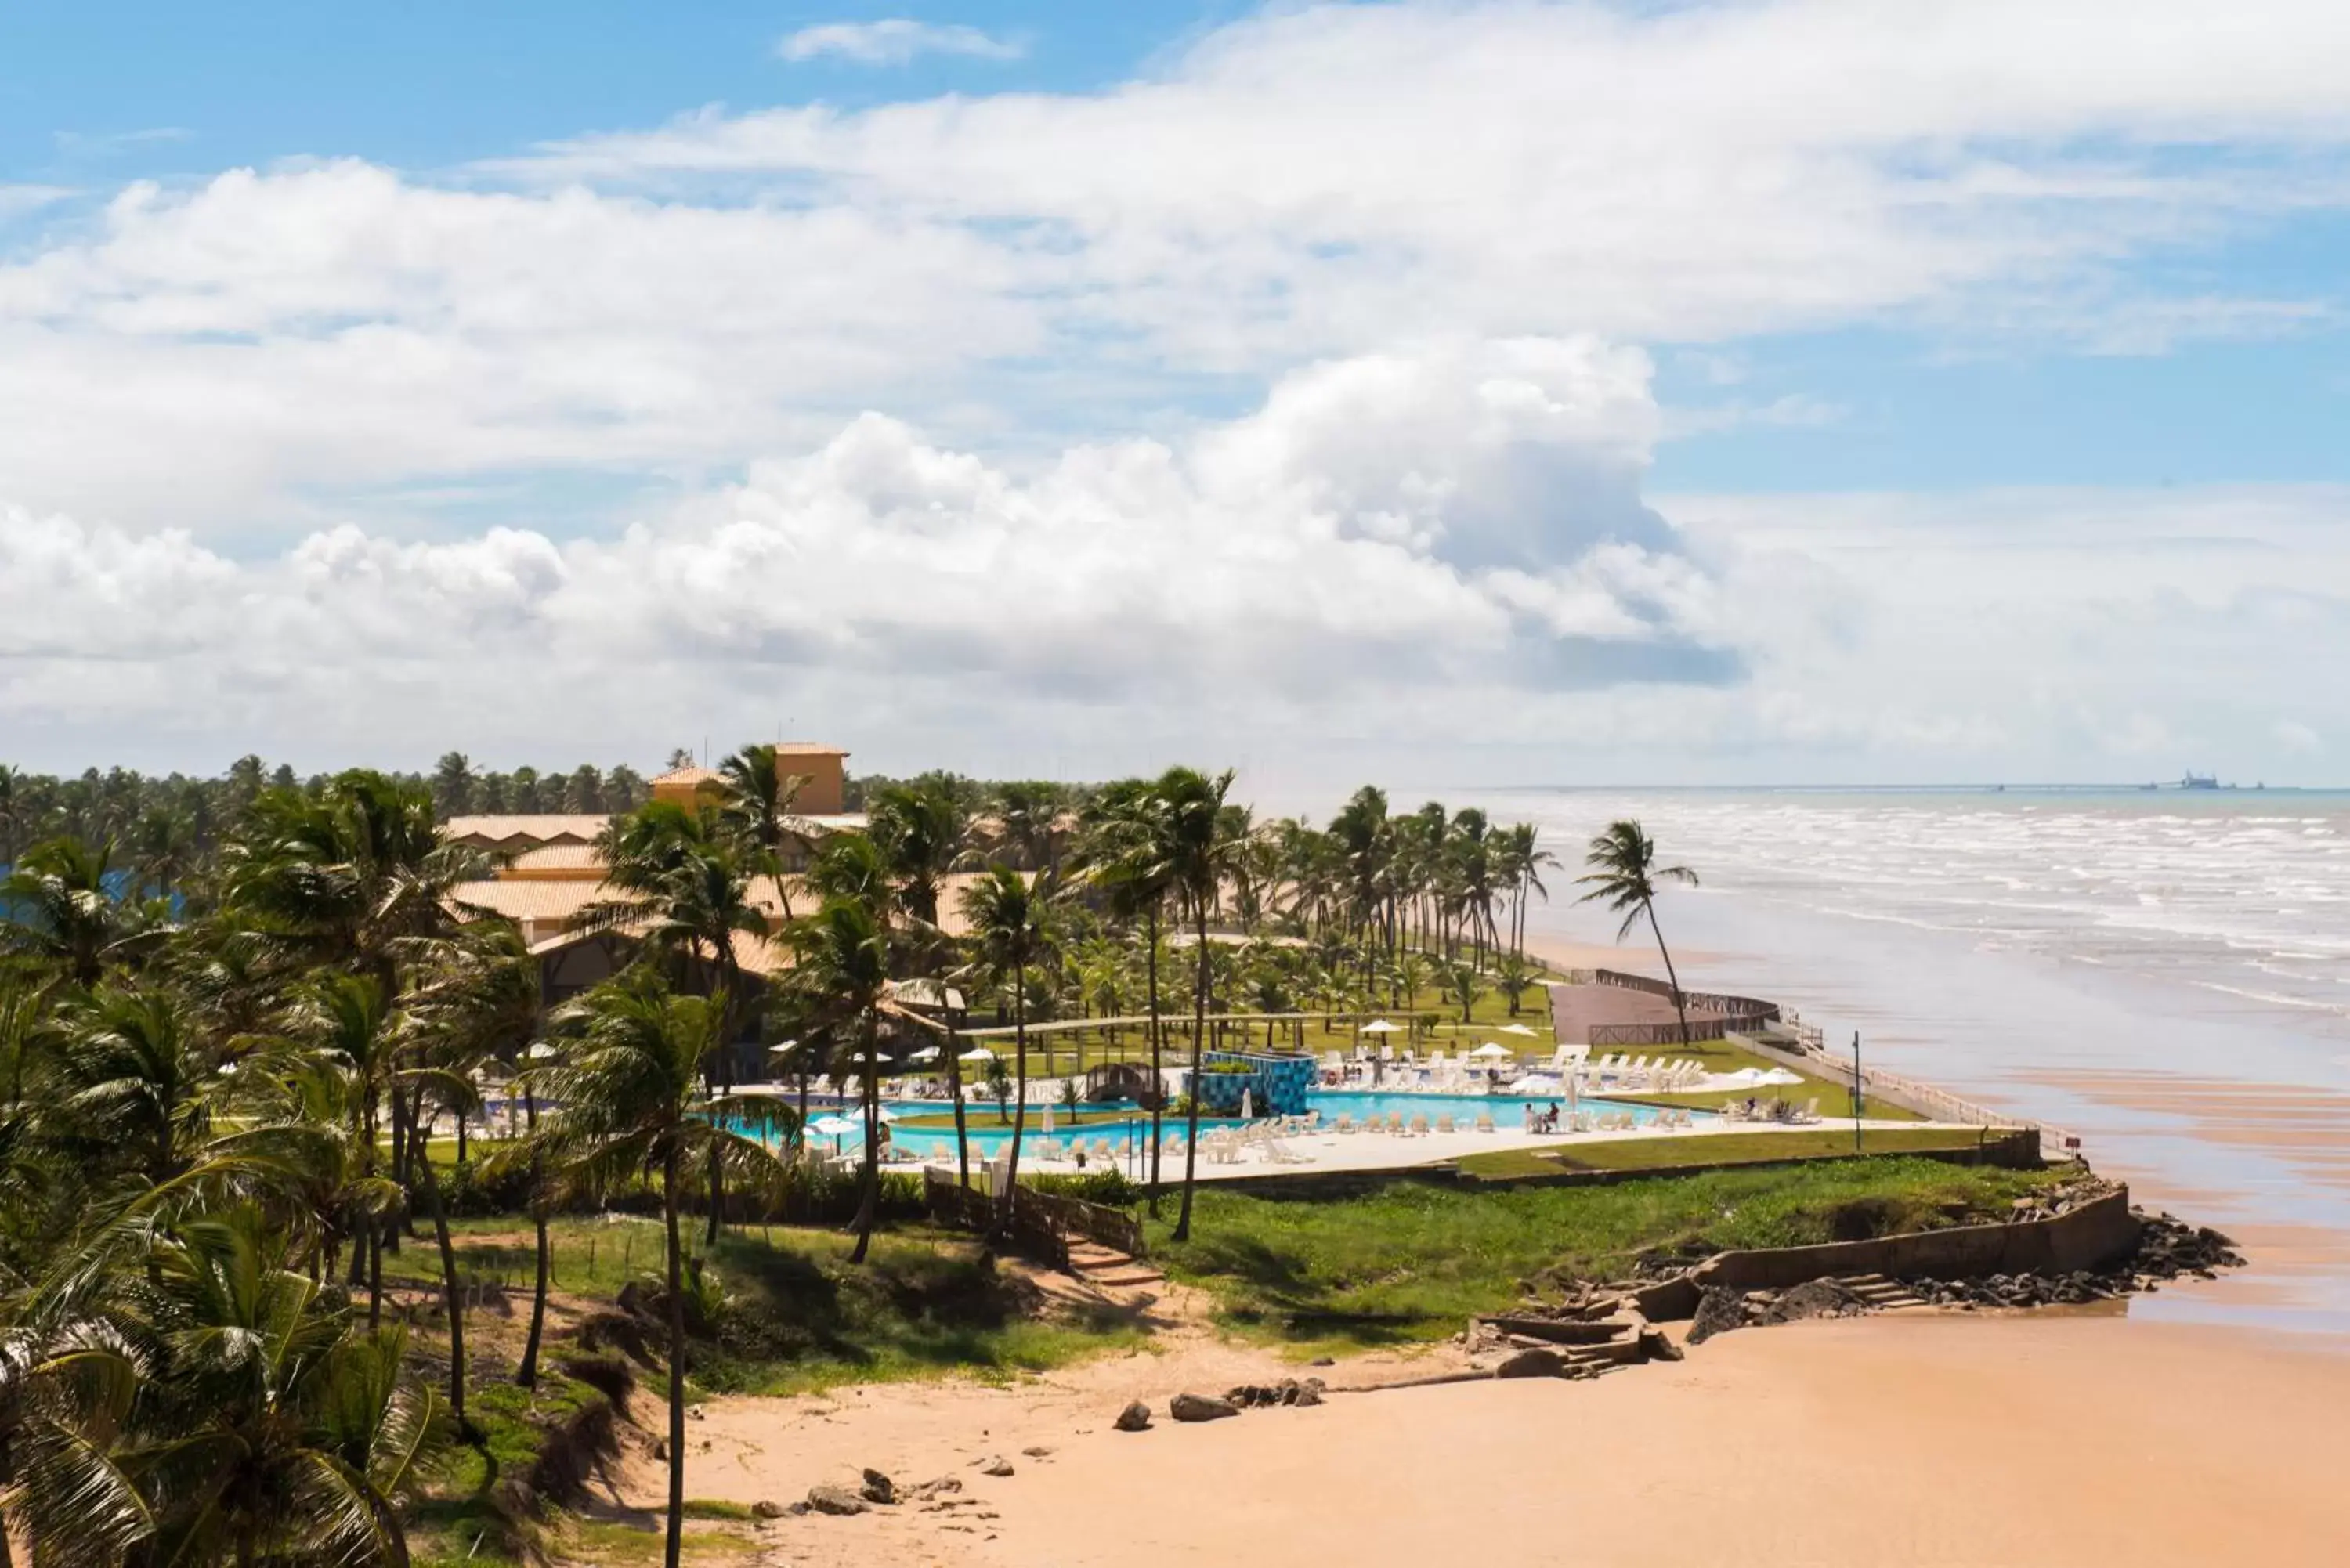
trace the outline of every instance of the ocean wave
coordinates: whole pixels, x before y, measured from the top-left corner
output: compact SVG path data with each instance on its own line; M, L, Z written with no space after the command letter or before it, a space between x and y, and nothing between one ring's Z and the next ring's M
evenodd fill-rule
M2213 981L2194 981L2189 982L2199 988L2269 1004L2350 1017L2350 1004L2340 1004L2276 993L2246 989Z

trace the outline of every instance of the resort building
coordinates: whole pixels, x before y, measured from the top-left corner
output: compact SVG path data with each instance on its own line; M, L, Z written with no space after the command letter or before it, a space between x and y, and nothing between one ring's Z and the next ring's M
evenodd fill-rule
M442 827L448 839L506 857L489 878L458 884L452 899L461 909L512 919L541 964L542 995L550 1005L583 992L624 967L635 940L626 929L590 931L579 929L582 912L619 897L605 881L605 864L596 844L612 818L592 814L454 815ZM794 742L778 746L779 761L803 781L795 805L806 833L783 854L785 876L755 877L749 897L764 916L771 934L808 904L795 874L804 870L817 844L834 833L864 831L866 815L845 811L847 751L817 743ZM675 769L651 780L652 798L688 806L709 799L724 780L716 771L698 766ZM772 940L738 934L735 957L745 973L765 975L781 964L781 950Z
M627 925L585 929L582 917L594 907L623 897L606 881L606 864L597 846L611 817L572 814L452 816L442 829L448 839L494 852L504 857L490 877L456 885L451 901L462 912L513 919L539 966L542 1002L554 1006L609 978L629 963L639 934ZM763 915L768 934L735 933L733 956L743 975L763 981L788 961L776 935L789 918L807 911L816 901L800 878L817 845L833 834L864 832L867 815L845 811L847 751L795 742L778 747L779 760L804 782L794 805L804 834L782 854L783 875L754 877L747 899ZM652 799L688 806L708 799L723 784L723 774L697 765L673 770L651 780ZM967 873L946 877L941 893L941 925L950 935L962 934L959 891L974 878ZM904 1003L919 1009L949 1005L940 999L911 998Z

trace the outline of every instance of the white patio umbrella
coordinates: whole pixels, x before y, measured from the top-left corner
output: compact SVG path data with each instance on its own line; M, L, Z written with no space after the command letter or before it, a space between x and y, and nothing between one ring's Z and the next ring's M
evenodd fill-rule
M996 1054L983 1045L976 1045L969 1051L959 1054L957 1060L962 1063L983 1064L995 1059Z
M1496 1032L1528 1038L1537 1037L1537 1031L1522 1023L1512 1023L1500 1027Z
M839 1141L841 1137L858 1129L857 1124L840 1116L828 1115L815 1118L808 1125L810 1130L821 1136L831 1137L835 1144L835 1154L840 1153Z
M1357 1033L1370 1034L1388 1034L1404 1032L1404 1027L1382 1018L1359 1026Z
M1496 1043L1489 1042L1480 1045L1468 1054L1472 1056L1489 1060L1514 1057L1515 1052Z
M790 1052L797 1047L799 1041L795 1038L781 1041L768 1047L769 1055L781 1055Z
M926 1046L910 1054L908 1060L913 1062L924 1062L937 1059L940 1054L936 1046Z
M1253 1092L1244 1086L1241 1096L1240 1116L1243 1121L1253 1120Z

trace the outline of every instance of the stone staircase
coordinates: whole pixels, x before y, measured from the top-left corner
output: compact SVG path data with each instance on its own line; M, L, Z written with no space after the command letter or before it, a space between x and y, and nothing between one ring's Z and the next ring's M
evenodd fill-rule
M1874 1273L1836 1277L1835 1282L1846 1289L1874 1310L1883 1311L1927 1307L1932 1304L1899 1282Z
M1073 1238L1068 1248L1071 1273L1087 1284L1101 1290L1140 1289L1165 1283L1163 1273L1147 1262L1088 1240Z

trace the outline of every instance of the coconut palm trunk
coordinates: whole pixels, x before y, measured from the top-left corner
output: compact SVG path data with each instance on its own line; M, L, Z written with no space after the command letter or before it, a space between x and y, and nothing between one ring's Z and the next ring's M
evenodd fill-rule
M1148 1197L1149 1210L1155 1219L1159 1211L1161 1174L1160 1157L1161 1116L1164 1099L1158 968L1159 924L1158 911L1155 903L1146 914L1148 1012L1152 1074L1151 1126Z
M956 1037L951 1033L945 1049L953 1108L956 1140L959 1186L967 1189L970 1186L969 1152L964 1090L960 1072L960 1059L955 1050Z
M1194 1191L1200 1107L1203 1085L1202 1067L1209 977L1206 899L1194 898L1195 934L1198 950L1194 1025L1192 1042L1183 1189L1173 1239L1180 1242L1189 1239Z
M860 1065L860 1089L864 1119L864 1138L860 1198L855 1219L857 1240L849 1262L860 1265L866 1259L878 1216L879 1179L879 1099L877 1025L869 1013L861 1027L865 1049Z
M413 1138L420 1180L435 1236L443 1278L444 1296L450 1333L450 1393L452 1411L461 1433L471 1433L465 1412L466 1357L464 1340L464 1311L453 1250L437 1177L431 1162L429 1146L430 1123L421 1119Z
M1678 982L1677 972L1655 915L1652 902L1644 900L1643 907L1667 970L1674 1004L1679 1017L1682 1046L1687 1050L1691 1044L1691 1032L1687 1011L1685 996Z
M536 1387L550 1280L550 1251L546 1207L543 1187L543 1159L536 1146L537 1117L535 1093L525 1091L525 1102L527 1127L534 1142L531 1164L531 1210L535 1233L535 1277L531 1317L525 1347L515 1381L525 1388Z
M1016 1110L1003 1192L999 1195L999 1229L1008 1237L1013 1224L1019 1163L1023 1146L1028 1079L1024 1024L1024 964L1014 976L1014 1022L1015 1035L1015 1083Z
M679 1146L673 1141L665 1156L663 1172L663 1200L666 1242L666 1279L668 1387L668 1512L664 1568L678 1568L681 1563L685 1451L685 1339L679 1210L681 1164Z

